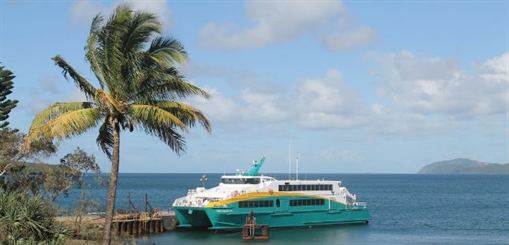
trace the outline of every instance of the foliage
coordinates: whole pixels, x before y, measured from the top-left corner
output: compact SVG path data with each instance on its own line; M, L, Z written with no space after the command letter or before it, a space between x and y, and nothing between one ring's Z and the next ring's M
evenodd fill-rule
M67 227L59 223L54 220L54 211L50 209L47 200L38 195L33 196L26 192L14 192L8 193L0 189L0 239L3 244L66 244L71 234Z
M66 155L60 160L61 164L56 168L45 168L43 185L44 193L48 195L50 200L53 201L59 196L63 194L66 198L68 195L68 191L75 185L80 188L83 187L84 183L82 177L88 172L100 173L100 168L96 162L94 155L89 155L84 151L78 147L74 152Z
M25 136L25 135L7 127L0 130L0 186L5 189L7 188L14 189L29 189L35 192L38 188L37 184L33 185L34 181L31 181L42 171L30 172L25 171L25 163L29 160L38 161L42 158L48 157L56 153L57 148L51 141L44 139L40 139L31 143L30 150L21 152L19 150ZM3 178L1 177L5 175L9 175L10 179ZM9 180L12 185L7 186Z
M210 124L203 112L189 105L178 101L192 95L198 95L209 99L209 94L200 88L185 81L177 66L187 61L187 54L181 44L173 37L158 36L163 27L154 14L146 12L135 12L126 4L120 4L107 20L101 14L94 16L85 48L85 56L99 84L96 88L59 55L52 59L63 71L64 78L71 79L89 100L85 102L75 102L55 103L37 115L22 146L23 151L29 149L31 143L41 138L59 141L76 136L99 126L99 132L96 142L103 151L112 161L104 237L103 244L111 243L111 225L113 216L119 165L120 132L138 130L159 138L178 154L185 151L185 140L181 132L189 133L189 128L198 123L210 132Z
M509 174L509 164L503 164L489 163L491 164L482 165L463 169L458 172L461 174Z
M4 69L4 66L0 66L0 129L7 127L10 123L6 121L8 119L10 111L15 108L18 102L17 100L8 100L7 95L11 94L14 86L12 81L15 77L11 71Z
M95 156L89 155L84 151L78 147L73 153L69 153L61 159L61 164L57 165L41 164L36 164L37 167L32 166L27 170L26 165L22 163L11 169L9 178L4 180L3 185L3 189L9 192L13 192L25 190L34 195L41 195L48 198L49 201L54 202L57 197L61 195L68 196L68 191L75 186L79 188L83 187L84 183L82 177L88 172L100 173L100 169L98 165L95 161Z

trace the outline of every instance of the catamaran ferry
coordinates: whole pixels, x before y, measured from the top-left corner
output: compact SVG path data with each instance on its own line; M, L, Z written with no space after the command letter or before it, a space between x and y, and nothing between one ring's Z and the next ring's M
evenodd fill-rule
M207 189L200 187L188 191L187 196L176 199L172 205L179 222L178 228L205 228L211 230L232 230L241 229L246 222L246 218L252 210L258 224L267 224L270 228L297 227L304 227L351 224L367 224L371 217L365 202L356 202L356 195L351 194L339 181L315 180L277 180L272 177L262 175L258 173L265 160L264 156L249 172L239 172L234 175L225 175L221 177L221 182L218 186Z

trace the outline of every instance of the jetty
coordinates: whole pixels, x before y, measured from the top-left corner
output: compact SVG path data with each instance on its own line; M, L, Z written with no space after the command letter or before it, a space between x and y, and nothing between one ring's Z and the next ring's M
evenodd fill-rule
M164 211L152 212L144 212L124 214L114 214L112 228L117 234L136 235L158 233L169 231L173 231L177 225L178 221L173 211L171 210L162 210ZM105 218L98 215L89 215L85 220L86 224L101 226L105 224ZM59 221L69 221L75 219L71 217L66 218L60 216Z
M173 231L178 224L178 220L173 210L169 208L164 210L159 210L159 208L153 208L148 201L148 196L145 194L145 206L144 211L142 211L132 203L129 195L127 196L128 202L127 210L123 209L118 209L113 217L112 226L113 231L119 234L132 235L136 235L156 233L160 233L166 231ZM90 213L78 218L87 225L96 226L104 226L105 222L104 212L98 212L94 213ZM79 216L71 215L57 217L57 220L61 222L68 223L75 222Z
M121 209L117 210L117 214L113 217L113 229L119 234L126 234L131 235L144 234L159 233L165 231L174 230L178 222L174 212L169 209L165 211L158 208L153 208L148 201L148 195L144 194L145 204L145 211L143 212L131 202L130 192L127 197L128 201L128 209L126 210Z
M141 212L138 214L120 215L116 215L113 220L113 229L119 234L126 234L130 235L145 234L157 233L174 230L177 223L177 220L175 214L169 211L165 212L161 212Z

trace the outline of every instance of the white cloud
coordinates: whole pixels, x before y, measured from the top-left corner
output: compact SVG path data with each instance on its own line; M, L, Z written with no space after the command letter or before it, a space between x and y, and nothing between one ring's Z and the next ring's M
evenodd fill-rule
M333 33L326 35L322 38L322 42L324 46L328 49L332 51L342 52L350 50L359 47L367 46L375 44L379 42L378 34L374 29L365 25L363 25L355 29L349 30L339 29Z
M299 126L310 128L334 128L357 127L366 123L366 113L367 111L363 102L353 89L348 86L343 80L340 70L330 69L326 73L324 78L314 79L307 79L297 88L295 97L298 98L293 105L292 111L298 119Z
M294 39L298 37L303 33L314 31L327 22L327 19L336 14L343 8L341 2L336 1L316 3L303 1L302 2L288 1L276 1L272 2L268 1L247 1L245 5L246 16L255 23L255 27L239 30L233 23L227 23L220 25L213 23L207 23L199 32L201 46L207 48L234 49L258 47Z
M150 1L144 1L130 0L118 1L108 6L102 5L105 3L99 1L79 0L71 7L70 11L71 21L73 25L80 24L87 28L89 27L92 21L93 17L100 13L107 18L118 5L119 4L124 2L130 4L133 9L136 10L147 11L156 14L165 27L171 27L172 24L171 11L166 0Z
M94 16L101 12L105 12L106 8L98 2L91 1L85 0L79 0L72 6L69 12L71 19L72 25L81 25L86 28L89 28Z
M507 81L509 74L509 65L508 67L509 59L509 53L505 53L505 54L499 57L495 57L484 62L480 63L473 64L474 70L484 79L493 83L498 83L500 82L504 83Z
M334 27L334 33L324 35L326 39L321 41L329 50L344 51L361 46L370 45L378 41L376 32L368 26L363 26L349 30L344 28L349 26L350 15L341 1L314 2L310 1L246 1L245 10L247 18L253 22L254 26L243 29L230 22L219 24L209 22L199 31L199 45L204 48L231 49L236 49L260 47L297 39L304 34L309 34L313 36L317 36L326 30L332 19L339 18L338 25Z
M399 53L386 55L372 54L367 57L376 61L378 67L372 72L379 85L377 94L381 100L388 99L389 103L379 103L372 106L373 117L378 121L392 123L372 130L387 132L412 132L416 134L435 133L450 129L464 128L467 120L472 120L482 123L488 123L485 119L490 118L490 123L501 124L505 122L508 102L507 95L507 54L474 65L475 73L471 74L462 68L458 60L435 58L418 58L406 50Z
M228 84L231 88L214 90L214 98L202 106L209 115L222 115L213 120L221 124L251 127L255 125L278 129L292 126L301 129L335 130L348 128L362 130L375 135L390 135L407 138L420 138L465 130L472 126L471 122L477 122L485 128L498 127L506 122L507 104L507 54L474 64L472 74L463 68L459 60L439 58L419 58L407 50L399 53L385 54L371 54L366 57L376 62L376 67L372 72L376 87L376 100L368 105L351 85L344 81L341 70L329 69L322 77L308 78L287 87L270 82L261 82L255 74L245 71L240 72L232 70L202 67L194 70L193 75L199 77L199 73L212 74L219 81L242 81Z
M247 121L254 121L263 122L269 124L275 122L280 122L288 118L287 111L280 107L280 103L281 99L279 95L274 93L265 93L255 92L249 89L245 89L247 90L242 91L242 101L246 104L246 108L242 112L243 119Z
M234 93L230 97L220 94L218 90L209 90L213 97L210 101L201 101L199 106L217 121L223 123L233 123L237 124L244 123L248 124L253 123L272 127L279 124L284 125L295 125L299 127L319 129L358 127L366 124L368 111L359 96L345 83L339 70L332 69L327 71L323 78L312 78L303 80L300 84L292 86L293 90L281 89L277 86L272 86L272 83L260 83L265 86L250 86L257 83L256 79L242 85L246 87L239 90L238 95ZM205 72L211 69L201 68Z
M173 23L171 12L167 0L147 1L132 0L128 0L124 2L126 2L130 4L134 10L140 10L155 13L163 24L165 28L171 28Z
M202 97L197 96L190 99L189 104L193 105L194 107L198 108L204 112L209 120L216 123L227 123L234 122L237 117L238 119L239 108L232 99L224 97L217 89L206 87L202 88L209 93L213 97L210 99L206 99Z

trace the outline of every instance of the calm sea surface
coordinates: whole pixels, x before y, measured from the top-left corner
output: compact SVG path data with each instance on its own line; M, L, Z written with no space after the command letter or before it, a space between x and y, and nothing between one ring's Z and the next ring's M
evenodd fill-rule
M368 225L325 227L308 229L271 230L269 241L253 241L248 243L263 244L342 244L348 245L361 244L446 244L455 245L486 244L509 244L509 175L428 175L406 174L307 174L299 179L314 179L341 180L350 192L357 195L357 200L366 202L373 218ZM144 211L145 205L144 195L148 195L148 201L152 207L162 209L169 208L175 198L186 195L187 190L203 185L200 181L201 174L120 174L118 184L116 208L128 208L128 197L130 193L132 203ZM136 238L136 244L243 244L240 233L215 234L208 232L187 232L179 231L145 236ZM95 186L86 190L95 198L99 199L103 206L106 206L107 189ZM69 198L60 198L56 201L64 206L70 206L79 196L82 190L71 190ZM204 184L208 188L215 186L219 183L221 174L207 174L208 181ZM266 174L281 179L288 179L288 174Z

